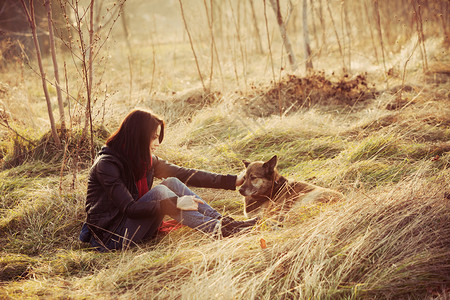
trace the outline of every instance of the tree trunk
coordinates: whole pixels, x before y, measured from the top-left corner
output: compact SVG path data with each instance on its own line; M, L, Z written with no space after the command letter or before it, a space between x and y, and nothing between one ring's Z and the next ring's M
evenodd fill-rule
M329 0L326 0L327 7L330 17L333 27L336 38L341 56L343 61L343 71L346 72L345 59L339 36L337 31L335 23L333 18L333 14L330 7Z
M303 0L303 33L304 41L305 61L305 66L307 71L313 69L313 67L311 55L311 50L310 45L309 34L307 18L307 0Z
M382 56L385 75L386 77L387 71L385 56L385 51L384 47L382 30L380 16L378 1L379 0L375 0L374 2L374 6L376 21L377 29L380 41Z
M427 57L425 45L424 39L425 40L423 32L422 20L421 11L421 6L418 2L417 5L417 9L414 1L418 1L417 0L413 1L412 0L412 5L414 12L416 24L416 28L419 39L420 44L421 54L423 62L423 72L427 71L428 67Z
M320 21L322 28L322 38L323 46L327 49L326 32L326 25L325 25L323 9L322 4L322 0L319 0L319 15Z
M250 0L251 9L252 13L252 17L255 30L257 43L258 49L261 54L263 54L263 50L261 38L259 29L258 25L255 11L254 6L254 0Z
M221 79L222 86L224 86L224 80L220 59L218 52L214 34L214 8L216 7L213 0L210 0L210 12L208 12L206 1L207 0L204 0L205 10L206 8L206 14L208 22L208 26L210 31L211 41L211 69L210 86L209 88L211 91L212 73L213 75L214 53L216 58L219 71Z
M277 21L283 42L288 55L289 61L292 71L295 71L297 68L297 63L292 48L290 41L287 35L286 28L286 27L283 21L281 13L280 8L279 0L270 0L270 2L276 16Z
M371 19L367 5L366 0L363 1L367 20L368 26L370 33L372 44L374 51L376 62L378 65L379 61L379 60L376 46L374 38L374 36L372 28Z
M342 2L344 15L345 31L347 36L348 42L348 52L347 50L348 58L348 71L351 72L351 60L352 62L351 55L351 44L352 40L351 27L349 22L348 11L348 6L347 8L348 3L344 0ZM344 36L344 41L345 39L345 34ZM343 33L344 35L344 31L343 29Z
M314 4L313 0L310 0L310 7L312 26L313 35L315 42L316 48L319 48L320 43L319 40L317 32L316 19L315 13Z
M29 12L24 1L25 0L20 0L22 4L28 20L32 33L33 40L36 51L37 59L42 81L43 89L47 104L47 106L53 139L57 147L60 148L61 144L57 131L52 110L49 93L48 94L46 75L42 63L42 58L36 31L36 27L34 11L33 0L29 0L30 6Z
M94 34L94 4L95 0L91 0L90 15L89 38L89 43L90 41L89 48L89 82L87 88L88 91L87 96L88 97L87 102L87 108L86 112L88 115L90 131L91 158L92 161L95 156L95 152L93 138L93 133L92 110L92 97L93 75L93 56Z
M56 49L54 39L53 27L52 24L53 20L52 15L51 4L50 0L45 0L44 4L46 8L48 21L49 39L50 47L52 59L54 69L55 83L57 94L58 105L59 109L61 126L61 130L65 130L65 120L64 107L59 77L59 72L57 60L56 55Z
M180 8L183 21L185 28L189 38L191 49L193 53L195 60L197 68L198 73L202 84L203 90L205 92L207 91L203 78L199 65L196 53L194 47L190 32L186 21L183 7L182 0L179 0Z

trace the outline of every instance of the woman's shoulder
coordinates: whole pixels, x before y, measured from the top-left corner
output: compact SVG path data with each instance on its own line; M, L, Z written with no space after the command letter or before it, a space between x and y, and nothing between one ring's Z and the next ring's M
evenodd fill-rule
M180 167L170 162L163 158L159 157L155 155L152 155L152 167L154 168L170 166L173 167L178 167L178 168Z
M115 151L108 147L104 146L99 152L94 162L93 167L100 168L102 168L101 169L115 166L116 167L123 168L123 162L120 158Z
M166 163L168 162L163 159L157 156L152 154L151 156L151 160L152 166L154 166L158 164L165 163Z

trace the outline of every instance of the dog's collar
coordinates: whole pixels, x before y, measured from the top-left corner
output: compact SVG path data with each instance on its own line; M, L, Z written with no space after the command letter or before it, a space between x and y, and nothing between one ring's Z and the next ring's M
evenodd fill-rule
M278 181L274 180L275 186L280 186L287 182L288 180L282 176L281 176L279 180Z
M271 192L271 194L270 198L273 199L274 197L286 183L288 180L282 176L278 179L280 180L273 180L273 184Z
M257 194L251 196L254 198L258 198L267 200L272 201L275 196L283 187L288 181L285 177L281 176L280 177L277 181L273 177L272 184L272 185L269 196L265 195L263 195Z

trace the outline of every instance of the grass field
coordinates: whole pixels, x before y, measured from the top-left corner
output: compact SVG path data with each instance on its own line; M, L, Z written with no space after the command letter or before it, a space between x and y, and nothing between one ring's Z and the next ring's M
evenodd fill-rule
M95 61L95 81L92 110L94 147L98 149L127 113L137 107L152 109L167 121L166 136L156 155L179 165L222 173L237 174L243 170L242 160L266 160L277 154L280 173L291 180L302 180L341 191L347 197L344 202L305 206L291 213L282 226L273 226L268 218L245 235L215 241L187 227L161 236L154 242L111 253L98 253L79 241L78 234L85 216L84 206L88 171L91 163L90 143L79 139L84 123L84 94L82 77L69 52L60 53L61 62L67 62L67 81L71 96L65 104L68 129L64 134L65 149L56 149L51 139L47 110L35 62L22 58L2 58L0 82L0 299L450 299L450 62L448 37L442 37L439 20L432 18L434 12L449 12L445 1L423 6L427 69L415 29L406 19L415 1L402 1L391 8L397 13L389 23L387 2L380 1L380 11L384 27L387 69L383 67L380 44L376 43L379 57L375 58L367 26L357 26L358 31L345 35L344 7L335 1L324 1L338 12L335 21L345 55L341 55L330 23L327 31L310 20L314 71L307 73L301 65L296 71L290 71L271 7L267 7L267 26L272 44L269 52L261 3L256 4L264 51L258 53L250 19L250 4L218 4L223 19L215 16L225 34L217 35L218 51L211 67L210 42L203 17L194 18L193 11L205 9L201 0L184 7L198 62L205 81L202 86L177 2L159 7L128 1L131 53L118 21ZM238 192L207 189L194 190L219 211L243 220L243 202ZM299 62L304 58L301 49L301 5L297 3L288 28ZM372 1L362 1L348 6L349 22L364 21L357 11ZM241 35L233 31L240 10ZM51 58L46 56L44 64L49 75L52 71ZM48 84L53 101L56 96L55 87ZM319 6L315 6L312 15L318 17ZM323 32L328 42L326 47L321 37Z

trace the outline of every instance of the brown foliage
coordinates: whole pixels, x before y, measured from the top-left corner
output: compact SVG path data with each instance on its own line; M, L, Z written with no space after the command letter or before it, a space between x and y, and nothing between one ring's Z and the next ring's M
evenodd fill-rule
M370 86L365 75L361 74L351 78L347 75L337 80L327 79L323 72L318 72L305 77L299 77L295 75L288 75L279 82L269 87L263 87L258 89L254 84L252 87L253 93L244 99L240 99L243 110L252 115L263 117L274 114L287 113L318 106L340 105L351 106L365 100L374 98L375 91Z
M6 156L2 168L5 169L12 168L20 165L29 160L41 160L47 163L58 162L62 162L65 155L71 157L76 157L79 163L85 163L89 165L91 160L90 151L90 142L88 137L82 137L81 132L72 132L68 130L64 130L58 129L58 134L60 138L66 141L66 145L65 149L58 148L52 139L51 132L47 132L43 136L33 143L32 141L26 141L17 137L14 140L12 152ZM105 140L109 134L105 128L102 127L94 129L94 133L96 141L96 148L101 147L102 143L101 139Z

